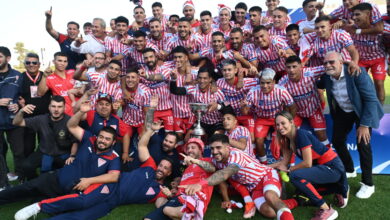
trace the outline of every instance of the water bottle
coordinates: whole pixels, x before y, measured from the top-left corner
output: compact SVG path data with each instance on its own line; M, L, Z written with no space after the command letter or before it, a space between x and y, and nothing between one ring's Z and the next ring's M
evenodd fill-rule
M12 100L10 100L8 106L8 110L9 110L11 114L10 115L9 117L12 121L15 117L15 112L14 114L12 107L11 109L11 105L13 105L14 104Z

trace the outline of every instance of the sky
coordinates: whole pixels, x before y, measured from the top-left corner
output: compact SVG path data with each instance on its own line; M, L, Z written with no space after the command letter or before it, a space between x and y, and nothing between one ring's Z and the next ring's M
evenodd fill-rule
M23 42L26 49L33 50L41 56L41 69L52 59L52 55L59 50L58 43L46 32L45 25L45 17L44 12L52 7L52 21L54 29L61 33L66 34L66 25L68 21L77 21L81 26L86 22L91 22L94 17L102 17L108 25L111 19L121 15L127 17L132 23L133 19L132 9L136 6L128 0L68 0L64 1L46 0L13 0L6 4L1 4L2 11L0 14L1 27L3 33L0 34L0 45L8 47L13 55L16 42ZM266 11L265 0L193 0L196 10L196 19L201 11L208 10L212 12L213 16L218 14L218 4L223 3L233 9L236 4L241 1L245 2L249 8L256 5ZM185 0L143 0L143 7L145 8L147 17L152 16L151 9L151 4L156 1L160 1L163 5L165 14L177 14L182 17L182 6ZM281 0L280 5L290 8L296 8L301 7L301 0ZM341 5L342 0L326 0L326 12ZM385 0L370 0L380 7L381 12L385 13ZM17 64L16 53L11 60L11 64Z

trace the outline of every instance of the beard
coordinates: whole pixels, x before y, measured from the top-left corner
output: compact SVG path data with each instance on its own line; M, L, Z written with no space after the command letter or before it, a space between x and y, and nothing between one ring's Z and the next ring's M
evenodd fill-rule
M111 146L106 146L106 145L100 142L99 143L96 141L95 140L95 144L94 144L96 149L98 149L100 151L105 151L111 148L112 144ZM103 148L99 147L100 144L103 144L103 145L107 147Z

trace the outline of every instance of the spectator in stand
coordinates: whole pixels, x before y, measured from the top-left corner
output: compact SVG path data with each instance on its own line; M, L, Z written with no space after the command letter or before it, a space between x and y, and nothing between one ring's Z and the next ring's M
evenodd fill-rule
M34 53L27 53L24 63L26 70L24 73L23 81L22 90L19 102L20 106L23 107L26 105L31 104L35 106L34 112L25 116L25 118L29 118L35 116L48 113L49 112L48 108L50 101L51 92L47 91L42 97L38 96L37 92L38 90L38 86L43 77L43 72L39 71L40 65L39 56ZM39 144L42 136L32 129L25 127L23 136L24 140L24 153L25 157L27 157L36 150L36 141L38 137L38 142Z
M67 35L62 34L58 32L53 28L51 19L52 17L52 10L50 9L51 10L45 12L46 18L46 29L50 36L56 40L59 44L62 53L66 54L69 59L69 63L66 69L76 69L76 64L84 60L85 59L85 55L84 54L80 54L72 51L70 47L71 43L76 39L80 32L79 28L79 24L73 21L68 22L67 27Z
M323 76L323 80L327 94L328 104L330 108L330 112L333 119L333 126L332 143L343 163L345 167L346 172L348 178L356 177L356 173L353 162L345 142L348 134L352 129L354 124L356 124L356 141L360 159L360 165L362 172L362 181L360 190L356 194L357 197L363 199L369 198L375 191L375 187L372 178L372 162L373 164L371 145L370 146L372 128L378 128L379 122L383 115L383 109L376 96L374 86L369 76L365 70L361 68L361 74L353 76L350 74L354 72L349 71L348 66L344 64L341 54L336 52L330 52L325 56L324 63L325 70L327 75Z
M74 85L73 75L75 70L66 70L68 63L68 59L66 54L61 52L54 53L54 58L53 62L55 67L54 73L50 66L45 70L42 78L38 86L38 90L37 92L38 96L44 96L49 89L53 95L57 95L65 97L65 113L69 115L69 116L73 115L72 102L68 96L68 90L72 89Z
M12 123L13 118L19 109L18 100L22 87L23 79L23 75L16 70L12 69L9 63L11 59L11 51L6 47L0 46L0 116L0 136L6 135L6 140L9 144L13 155L14 163L15 173L9 173L9 176L16 180L18 175L22 173L22 169L21 165L24 159L23 128L15 127ZM4 153L7 152L3 149L7 147L5 141L0 141L0 169L6 169L5 157ZM7 170L0 170L0 188L7 187Z
M29 156L24 161L22 165L23 169L22 180L30 180L36 177L36 169L40 168L41 173L47 172L52 170L61 168L66 164L72 163L77 152L77 143L75 138L70 133L66 125L70 117L64 113L65 109L65 99L61 96L53 96L50 100L49 109L49 113L37 115L29 118L24 118L25 113L26 115L33 114L37 106L30 104L25 105L16 115L13 121L14 126L27 127L40 135L39 149Z

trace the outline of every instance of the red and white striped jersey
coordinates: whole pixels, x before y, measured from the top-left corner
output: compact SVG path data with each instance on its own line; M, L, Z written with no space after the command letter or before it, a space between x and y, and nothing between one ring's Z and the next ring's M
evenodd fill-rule
M278 85L275 85L272 91L266 94L262 92L260 86L256 86L249 91L247 95L246 100L253 113L255 114L257 118L264 118L273 119L277 113L283 110L285 106L290 106L294 104L294 100L293 99L286 89Z
M113 57L117 55L123 53L121 52L128 48L129 48L129 46L125 44L120 43L120 40L117 38L119 37L115 35L114 37L106 37L105 40L105 48L106 52L109 51L111 52L112 56ZM125 58L121 60L122 66L122 75L125 74L129 66L129 63L127 57L125 57ZM131 36L127 35L126 38L127 39L131 39Z
M286 32L286 25L284 28L278 29L273 26L268 30L268 31L271 36L278 36L282 38L283 40L287 41Z
M94 67L90 67L90 69L89 67L86 73L86 76L89 82L91 82L92 86L96 87L97 85L95 84L98 78L103 77L105 77L107 73L107 70L105 70L102 72L101 73L97 72L96 71Z
M199 85L195 85L197 86L185 86L187 94L191 97L190 98L189 102L192 103L202 103L206 104L215 103L213 102L221 103L225 100L224 95L220 89L218 89L215 93L211 93L210 89L209 88L206 92L202 92L199 87ZM222 114L218 111L217 110L212 112L208 112L202 117L201 122L205 123L206 124L213 124L220 123L222 120Z
M172 108L174 117L177 118L188 118L192 116L193 114L190 108L189 103L189 96L183 95L177 95L171 94ZM185 86L185 82L186 76L184 75L178 74L176 82L177 87L183 87ZM198 70L197 68L192 68L191 72L192 78L192 80L196 80L197 76ZM165 74L170 74L171 71L177 67L172 67L174 68L168 68L164 71L168 71L169 72Z
M126 56L135 63L140 66L145 64L142 51L137 51L134 45L130 46L132 47L127 48L121 52L125 56ZM156 53L156 55L160 53L160 52L156 45L153 44L147 41L145 48L152 48Z
M145 113L143 110L144 107L149 107L150 101L151 92L149 88L143 84L139 82L137 90L133 93L131 93L132 97L133 97L132 101L125 101L125 102L122 109L123 109L123 114L122 118L125 123L131 126L137 126L144 123L145 117Z
M384 28L383 33L386 35L390 35L390 24L389 24L385 22L384 24Z
M240 105L241 101L245 99L250 89L257 86L258 84L258 79L256 78L245 78L243 79L244 85L244 87L238 90L237 90L236 86L232 86L228 84L224 78L219 78L216 83L218 88L222 91L225 97L225 99L231 106L234 110L237 116L241 116L242 114L240 109Z
M273 15L268 12L269 11L266 11L262 12L262 25L266 25L273 24ZM291 24L291 19L290 15L287 15L287 25ZM267 19L267 22L264 22L265 19Z
M162 19L159 19L161 23L162 30L165 32L169 30L168 24L169 20L169 17L171 16L163 14L162 17ZM153 16L148 18L145 20L145 24L148 28L149 26L149 21L154 18Z
M311 61L311 66L319 66L323 64L323 60L326 54L331 51L335 51L341 53L343 57L344 61L350 61L351 57L349 53L346 48L353 45L353 41L349 33L343 30L340 29L336 30L332 30L331 36L328 40L324 40L318 37L315 38L311 46L312 49L309 52L309 56L311 56L310 63Z
M250 22L248 22L243 26L241 28L244 34L248 34L246 33L252 34L253 30L253 28L254 28Z
M341 6L333 11L329 14L333 19L346 20L352 19L353 13L353 11L346 8L342 5ZM359 3L364 3L362 2L370 3L373 8L372 13L371 11L371 16L370 20L371 24L374 24L382 20L382 16L377 6L371 3L367 0L359 0Z
M171 39L168 42L164 50L169 53L176 47L178 46L182 46L188 49L189 53L196 53L200 51L203 47L204 43L202 38L199 35L191 34L186 41L182 39L176 34L177 35L173 35Z
M162 38L160 40L156 40L154 39L150 36L149 35L147 39L148 41L148 42L152 44L157 46L157 48L161 51L163 51L166 44L167 44L169 40L173 35L170 33L163 32L162 34Z
M386 56L383 48L381 45L381 41L382 35L360 34L352 34L351 36L353 40L355 46L359 53L359 60L365 61L368 60L373 60L383 58Z
M325 74L325 69L323 66L318 66L320 67L303 68L301 75L301 79L297 82L292 82L294 81L289 80L288 75L283 76L279 81L278 84L286 88L289 93L293 98L297 106L297 113L300 117L307 118L313 115L313 114L317 109L321 108L321 104L317 90L316 82L321 75Z
M224 34L224 37L225 41L228 41L230 37L230 33L234 24L233 25L231 24L229 29L225 30L222 30L219 24L213 24L212 27L214 30L215 31L213 32L218 31Z
M243 138L247 139L246 140L246 146L245 150L242 150L250 156L254 158L255 158L254 149L252 145L250 133L248 129L242 126L237 126L237 127L233 129L230 133L227 131L225 131L225 135L234 140L238 141Z
M156 66L155 70L151 70L145 65L144 64L141 68L149 75L153 75L162 74L164 78L164 80L159 82L155 81L151 81L147 80L142 77L141 78L141 83L145 84L146 86L150 88L151 94L153 95L157 94L158 98L159 96L159 101L158 105L156 109L158 111L172 109L172 103L170 97L170 92L168 86L168 82L170 79L170 73L169 75L167 71L163 71L167 68L172 67L173 63L164 63L164 65L160 66Z
M257 59L255 51L256 51L255 45L251 43L243 43L243 44L240 51L238 51L244 58L250 62L251 62Z
M104 75L101 74L97 76L91 76L90 74L89 78L92 83L96 88L99 92L93 96L91 98L91 105L94 110L96 102L96 101L99 96L99 94L107 94L111 96L113 100L113 101L120 100L122 97L122 93L121 84L120 80L119 80L115 82L110 82L108 79L106 74Z
M212 34L217 31L215 28L211 27L211 30L207 33L203 33L200 29L195 33L193 34L196 35L198 37L202 39L203 43L204 43L203 48L210 48L212 45Z
M231 164L239 167L239 171L231 177L234 180L245 186L251 192L261 181L267 173L272 171L272 168L262 164L257 160L244 152L230 147L230 152L229 156L228 161L224 163L215 161L215 159L212 160L213 164L215 165L218 170L223 169L227 167Z
M266 49L261 48L257 47L256 50L256 54L258 61L262 64L264 68L270 68L277 72L285 71L285 58L280 57L277 50L281 49L285 50L289 49L289 47L287 43L283 38L276 36L270 36L270 44L268 48Z

